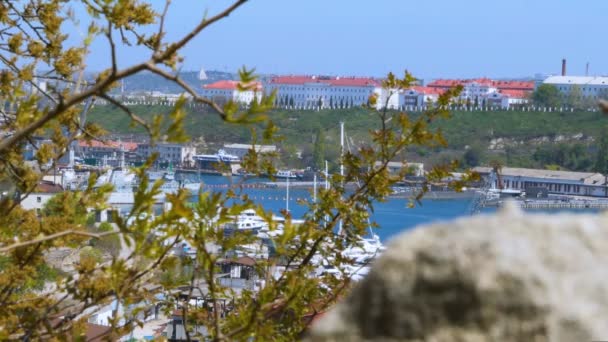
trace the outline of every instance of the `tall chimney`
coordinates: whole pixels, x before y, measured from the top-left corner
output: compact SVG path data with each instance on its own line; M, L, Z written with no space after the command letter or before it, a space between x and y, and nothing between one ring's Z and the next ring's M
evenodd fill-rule
M586 67L586 69L585 76L589 76L589 62L587 62Z
M564 76L566 76L566 59L562 59L562 71L561 75Z

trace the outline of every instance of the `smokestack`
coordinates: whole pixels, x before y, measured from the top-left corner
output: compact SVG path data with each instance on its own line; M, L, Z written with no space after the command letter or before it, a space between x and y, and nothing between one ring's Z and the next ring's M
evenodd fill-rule
M561 75L564 76L566 76L566 63L567 65L566 59L562 59L562 71Z
M585 76L589 76L589 62L587 62L586 67L586 69Z

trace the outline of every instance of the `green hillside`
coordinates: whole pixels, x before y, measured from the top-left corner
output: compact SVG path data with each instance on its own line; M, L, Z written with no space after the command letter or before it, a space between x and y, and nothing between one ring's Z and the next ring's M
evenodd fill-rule
M434 126L441 128L450 146L447 150L412 149L410 157L432 163L462 157L466 146L479 146L481 151L480 162L487 162L491 159L497 159L515 166L542 167L552 163L555 158L559 167L573 169L590 169L590 162L581 162L580 166L563 160L565 155L575 153L580 155L576 159L593 159L596 148L591 141L596 139L608 128L608 119L598 112L541 112L507 111L483 112L454 111L451 119L437 122ZM280 129L280 133L284 138L282 145L284 150L311 152L314 136L319 129L325 132L329 155L336 156L337 150L339 121L345 121L347 133L356 144L368 142L368 131L378 126L379 120L376 113L358 108L356 109L309 111L274 111L269 115ZM224 123L216 114L198 109L188 109L189 114L186 120L186 128L191 137L196 138L202 136L212 147L228 142L250 143L251 139L251 130L247 127ZM90 114L90 120L99 123L111 133L145 133L141 128L133 128L130 118L111 106L97 106ZM154 114L168 113L170 108L158 106L133 106L133 111L145 119L150 120ZM501 147L488 151L491 140L500 138L520 144ZM544 153L545 157L533 156L535 152ZM552 152L562 157L551 158ZM577 145L576 151L569 151ZM256 127L259 133L262 127ZM551 149L562 149L556 152ZM577 139L571 139L578 134Z

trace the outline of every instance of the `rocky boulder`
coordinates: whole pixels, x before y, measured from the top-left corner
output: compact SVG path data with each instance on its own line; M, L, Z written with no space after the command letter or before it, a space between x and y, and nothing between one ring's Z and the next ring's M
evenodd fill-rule
M526 214L510 206L493 215L478 216L421 227L405 233L392 241L384 255L375 262L367 278L360 282L345 301L317 321L308 338L314 341L385 341L389 340L412 341L583 341L608 340L608 216L572 214Z

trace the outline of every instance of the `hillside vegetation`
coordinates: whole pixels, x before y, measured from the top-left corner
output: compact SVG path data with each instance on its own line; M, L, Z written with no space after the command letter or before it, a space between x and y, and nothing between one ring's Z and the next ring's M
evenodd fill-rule
M409 152L408 158L431 163L443 162L452 159L462 159L466 150L479 154L470 160L483 164L495 159L511 166L534 167L552 167L576 170L592 170L597 149L593 143L605 132L608 121L600 112L539 112L517 111L453 111L451 119L438 121L435 125L442 129L449 145L448 149L435 150L421 149ZM310 111L274 111L270 115L284 139L281 143L282 149L289 152L302 151L304 157L312 153L312 148L317 132L324 132L327 146L326 153L330 160L338 157L339 121L345 121L348 135L356 145L369 141L369 130L378 126L378 119L375 114L360 108L353 109ZM224 123L216 114L197 108L188 108L186 127L192 138L203 137L212 150L224 143L250 143L252 138L250 128ZM90 120L99 123L111 133L145 133L142 129L132 127L130 118L111 106L97 106L90 115ZM171 108L159 106L133 106L133 111L145 119L150 120L154 114L167 114ZM261 133L262 127L253 127Z

